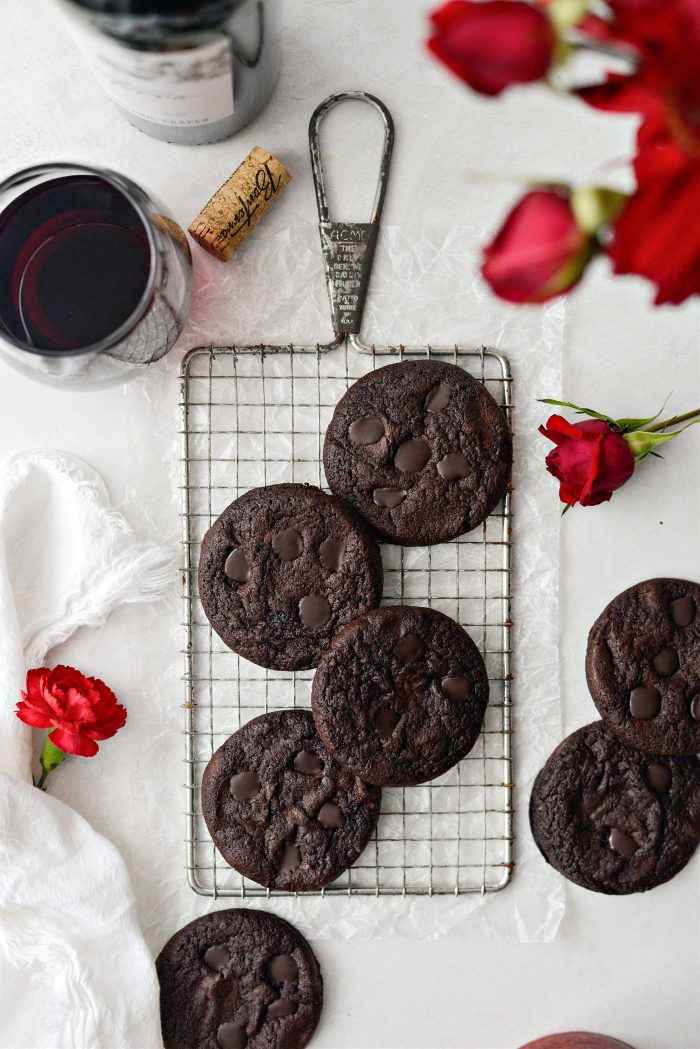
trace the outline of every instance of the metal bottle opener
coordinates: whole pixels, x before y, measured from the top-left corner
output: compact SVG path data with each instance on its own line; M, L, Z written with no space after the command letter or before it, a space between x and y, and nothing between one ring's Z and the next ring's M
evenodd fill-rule
M394 125L392 116L384 104L373 95L358 91L349 91L331 95L318 106L312 115L309 126L309 144L319 217L319 226L333 326L338 342L348 334L359 335L377 240L380 220L387 186L394 141ZM346 101L358 101L368 104L380 114L384 125L384 142L378 182L370 221L366 224L330 221L319 138L320 123L332 108Z

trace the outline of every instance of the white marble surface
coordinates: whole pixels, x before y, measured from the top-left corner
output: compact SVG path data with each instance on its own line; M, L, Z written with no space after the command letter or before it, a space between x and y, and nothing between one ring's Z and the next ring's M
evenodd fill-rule
M234 141L192 150L152 142L129 127L103 97L57 19L50 0L4 2L0 40L0 176L42 159L72 159L116 167L155 191L183 224L255 143L282 155L297 176L283 204L269 216L270 229L316 221L306 146L306 123L315 104L332 90L358 86L380 95L393 110L398 130L394 175L385 213L387 225L451 221L495 227L522 178L537 176L625 182L634 122L598 115L540 89L515 93L495 104L475 98L425 58L421 48L426 0L287 0L285 67L273 106ZM321 1047L462 1047L466 1049L514 1049L539 1033L580 1028L607 1031L642 1049L696 1049L700 1042L700 995L697 981L700 865L698 859L672 882L643 897L609 899L566 886L567 911L556 942L531 946L513 942L323 941L317 944L327 981L328 1007L314 1045ZM117 692L129 690L131 718L121 744L105 748L96 764L73 762L56 776L54 790L120 845L142 895L144 926L155 948L163 940L164 915L185 921L203 908L192 894L158 893L160 868L181 861L180 737L156 717L164 703L180 704L179 655L173 652L173 631L181 613L174 599L169 605L141 612L122 610L97 634L76 638L60 656L82 667L92 661ZM664 463L650 462L609 506L568 514L562 525L561 670L564 726L568 732L594 717L582 672L587 630L608 598L638 579L662 573L700 578L700 432L691 431L668 450ZM617 414L646 414L672 392L672 408L694 407L700 398L700 316L697 305L654 310L648 286L639 280L611 280L605 262L599 262L567 306L564 387L565 396ZM82 455L104 475L116 503L156 521L160 532L176 538L178 522L168 499L178 447L153 441L154 428L168 432L167 407L153 384L82 396L41 388L2 366L0 373L0 427L2 455L45 446ZM347 218L360 218L372 191L368 177L337 175ZM129 733L153 733L153 761L132 769L124 747ZM162 832L146 844L140 837L139 804L162 812ZM525 719L538 698L522 681L517 694L518 716ZM425 338L456 337L427 316ZM361 155L368 153L360 127L351 140ZM527 835L525 813L518 812L518 832Z

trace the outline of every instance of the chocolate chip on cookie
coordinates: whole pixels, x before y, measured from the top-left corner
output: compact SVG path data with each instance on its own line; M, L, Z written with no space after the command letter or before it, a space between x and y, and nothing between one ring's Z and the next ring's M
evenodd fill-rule
M456 622L433 609L403 606L378 608L357 618L338 634L319 663L312 687L312 710L320 737L337 760L366 781L382 785L412 785L440 776L466 755L479 735L488 697L488 682L483 660L474 642Z
M202 811L212 838L226 861L243 875L267 887L292 891L312 890L328 884L352 865L366 846L376 826L381 798L380 789L365 784L350 771L341 767L321 743L310 711L294 709L272 712L253 719L235 733L216 751L204 771L202 786Z
M337 405L324 442L324 467L331 491L355 506L380 535L391 541L409 546L444 542L475 528L495 507L508 486L512 457L511 439L503 411L482 384L456 365L433 360L412 360L381 367L355 382Z
M349 507L315 487L297 484L281 484L251 490L229 505L206 533L202 544L199 568L199 593L205 613L218 635L233 651L262 666L283 671L314 667L336 631L360 613L380 603L383 578L380 552L364 521Z
M228 909L202 916L178 931L163 948L156 962L160 991L161 1022L165 1049L300 1049L308 1043L317 1027L322 1007L322 978L318 963L307 941L292 925L274 915L258 910Z
M624 743L649 753L673 755L691 755L700 751L700 585L682 579L658 578L640 583L626 590L611 601L594 624L589 636L586 660L588 686L599 712L608 726Z
M606 894L626 894L648 890L675 876L691 858L700 837L700 762L694 757L651 756L624 746L602 722L596 722L573 733L555 750L535 780L530 800L530 819L533 836L545 859L566 878L586 888Z

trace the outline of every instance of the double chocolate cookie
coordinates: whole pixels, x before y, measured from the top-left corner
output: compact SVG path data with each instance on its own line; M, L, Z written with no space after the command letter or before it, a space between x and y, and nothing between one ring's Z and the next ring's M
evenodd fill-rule
M322 979L318 963L307 941L291 924L271 914L255 910L233 909L218 911L196 919L176 933L163 948L156 962L160 990L161 1021L165 1049L300 1049L308 1043L318 1024L322 1006Z
M211 625L228 647L256 664L281 671L314 667L336 632L358 614L379 604L383 580L380 552L364 521L341 501L309 485L281 484L250 490L227 507L207 532L202 543L199 568L199 591L202 605Z
M691 755L700 751L700 585L681 579L659 578L639 583L614 598L596 621L589 635L586 663L588 685L596 706L607 725L625 743L648 753L672 755Z
M530 800L530 820L534 839L548 863L570 880L586 888L611 895L646 891L670 879L685 866L697 846L700 833L700 762L694 757L661 757L644 754L623 745L602 722L596 722L573 733L555 750L535 780Z
M424 545L448 541L476 527L494 508L508 487L512 458L511 440L504 413L482 384L456 365L430 360L412 360L385 366L360 378L338 403L325 437L324 466L330 490L356 507L378 534L397 544Z
M339 762L369 783L400 786L417 784L440 776L465 756L479 735L488 698L488 679L482 658L474 642L456 622L434 609L404 606L375 609L354 620L337 635L319 663L312 687L312 711L320 737Z
M560 1034L551 1035L539 1038L520 1048L523 1049L634 1049L627 1043L623 1043L617 1039L602 1035L584 1032L569 1032Z
M312 890L328 884L354 863L367 844L376 826L382 794L377 787L366 785L349 770L341 767L320 742L310 711L293 709L268 713L248 722L217 750L205 769L202 785L202 810L213 841L227 862L246 877L267 887L291 891Z

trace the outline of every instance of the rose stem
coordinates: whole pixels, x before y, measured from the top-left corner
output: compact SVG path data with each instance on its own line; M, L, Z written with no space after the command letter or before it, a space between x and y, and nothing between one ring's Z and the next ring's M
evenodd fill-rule
M700 415L700 409L696 409L680 415L675 416L668 420L660 422L650 426L646 427L644 432L657 432L665 429L669 427L688 420Z

